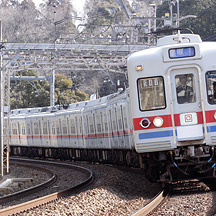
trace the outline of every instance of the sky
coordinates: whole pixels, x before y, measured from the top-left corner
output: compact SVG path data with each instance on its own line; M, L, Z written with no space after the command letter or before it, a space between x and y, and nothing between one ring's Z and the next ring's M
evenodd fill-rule
M83 9L85 2L85 0L70 0L72 4L77 11L79 16L82 14L83 14ZM33 0L36 6L40 6L38 5L43 1L41 0Z
M76 10L78 14L78 16L83 16L83 9L85 2L85 0L71 0L72 4Z
M77 11L78 15L79 16L83 16L83 8L86 0L69 0L73 3L72 4ZM36 6L40 4L42 0L33 0L36 5ZM133 0L129 0L130 4L131 4Z
M70 0L73 6L77 12L77 16L80 17L84 17L84 12L83 8L86 0ZM42 1L43 0L33 0L36 6L38 6ZM77 25L81 23L80 21L76 21L75 24ZM129 0L130 4L131 4L133 0Z
M77 12L77 16L80 17L84 17L84 13L83 8L86 0L70 0L73 6ZM37 8L39 5L39 4L44 0L33 0ZM79 20L78 22L77 20L75 24L77 25L80 24Z

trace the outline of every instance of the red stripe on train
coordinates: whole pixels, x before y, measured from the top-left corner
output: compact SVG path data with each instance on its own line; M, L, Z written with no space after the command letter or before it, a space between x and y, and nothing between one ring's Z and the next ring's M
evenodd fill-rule
M133 121L134 130L145 130L143 129L145 128L141 127L140 122L143 118L145 118L149 119L151 123L149 127L147 128L149 129L153 129L158 128L154 126L153 121L155 117L158 117L156 116L151 116L149 117L144 117L138 118L134 118ZM164 121L164 122L161 128L170 127L172 127L171 115L160 115L160 117L162 117Z
M134 118L133 121L134 130L146 130L144 129L146 128L141 127L140 122L143 118L147 118L149 119L151 123L149 127L147 128L145 129L155 129L158 128L154 126L153 121L156 116L152 116L148 117ZM216 111L216 110L205 111L206 121L206 123L209 123L216 122L216 120L214 118L214 114ZM172 127L171 115L158 115L163 118L164 122L161 128ZM180 114L174 114L174 120L175 126L181 126L180 121ZM203 124L203 116L202 112L197 112L198 124Z

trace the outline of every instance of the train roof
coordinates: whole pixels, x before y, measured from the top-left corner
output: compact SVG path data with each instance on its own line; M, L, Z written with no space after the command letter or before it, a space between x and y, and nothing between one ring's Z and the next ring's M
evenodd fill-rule
M48 114L53 113L57 113L55 114L60 115L66 112L69 113L85 111L89 111L88 110L93 108L94 107L97 109L99 107L111 105L115 103L121 99L121 98L125 98L128 93L128 90L125 91L120 93L120 92L115 93L98 99L86 101L83 101L75 103L69 104L70 105L66 108L68 109L61 109L61 107L59 106L49 107L45 107L29 108L17 109L11 110L10 115L11 117L16 116L24 115L25 116L33 116L37 117L43 115L44 117Z
M184 43L201 43L202 41L199 35L193 34L181 34L179 33L175 35L166 36L162 38L158 39L157 43L157 47L162 46L175 44Z

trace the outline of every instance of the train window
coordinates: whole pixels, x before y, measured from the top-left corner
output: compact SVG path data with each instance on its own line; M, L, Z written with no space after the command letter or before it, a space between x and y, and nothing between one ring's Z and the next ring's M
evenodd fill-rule
M51 132L51 130L50 121L48 120L47 124L48 122L48 134L52 133Z
M116 121L115 118L112 122L113 131L116 131L117 129L116 125Z
M31 120L30 122L30 129L32 136L33 134L33 128L32 124L33 124Z
M55 133L55 122L51 122L52 127L52 131L51 129L53 136Z
M26 131L25 133L25 124L23 123L21 123L21 129L22 135L25 135Z
M62 134L61 130L62 126L60 118L58 122L57 134L60 135Z
M101 115L97 114L95 119L96 121L97 128L97 132L99 132L99 134L102 130L101 125L101 121L100 116Z
M121 131L123 125L122 124L122 116L120 108L118 108L117 111L117 117L118 127Z
M154 110L158 109L162 109L166 108L165 96L164 85L163 77L153 77L149 78L144 78L138 79L138 86L139 98L140 110L143 111Z
M31 133L30 127L30 123L27 123L27 134L30 135Z
M108 125L106 121L104 124L105 132L109 131L108 130Z
M83 129L82 122L82 118L81 116L79 120L80 134L83 134Z
M75 125L77 134L79 134L79 130L77 117L75 117Z
M88 116L86 116L86 129L87 135L89 132L89 123Z
M126 111L126 107L123 107L123 119L124 129L127 129L128 128L127 119Z
M18 121L18 129L17 127L18 131L18 135L20 135L20 123Z
M90 133L94 133L94 128L93 121L93 117L91 116L89 116L89 131Z
M216 71L210 71L206 73L206 82L207 88L208 100L209 104L216 104Z
M97 129L99 133L102 131L101 128L101 124L99 122L97 125Z
M56 134L59 135L60 133L59 125L59 121L57 119L56 122Z
M192 103L196 102L195 92L195 88L194 75L192 74L179 74L181 75L176 75L175 78L176 87L177 101L180 104L188 103Z
M75 124L74 119L70 119L71 133L71 134L75 134Z
M17 135L17 127L16 123L12 123L12 133L13 135Z
M101 130L104 131L104 123L103 125L104 121L103 118L103 114L101 113L100 113L101 125Z
M108 126L106 113L104 113L103 117L102 117L104 125L104 131L107 132L108 130ZM102 114L101 113L101 115L102 115Z
M39 133L42 134L41 127L41 121L39 119Z
M37 135L39 134L38 123L39 122L34 122L34 134Z
M44 135L48 134L47 126L47 122L43 122L43 133Z
M63 134L67 134L67 127L66 120L62 120Z

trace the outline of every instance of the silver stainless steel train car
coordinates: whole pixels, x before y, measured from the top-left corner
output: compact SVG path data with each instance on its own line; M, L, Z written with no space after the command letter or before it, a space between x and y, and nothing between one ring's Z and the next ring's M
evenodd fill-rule
M23 155L35 157L49 157L74 160L86 160L110 163L125 164L132 166L139 166L137 153L135 151L132 133L132 122L130 119L128 90L122 93L118 93L95 100L81 102L69 105L68 109L57 110L53 110L42 108L34 109L34 113L30 110L26 109L20 110L12 110L10 117L10 123L11 127L10 134L10 149L12 155Z
M155 180L160 178L161 181L171 181L179 174L188 178L192 176L204 177L205 176L215 176L216 168L215 156L216 134L216 42L202 42L201 38L197 35L177 33L179 34L165 37L158 40L157 47L145 50L132 54L128 60L128 66L130 93L131 111L133 122L135 144L135 148L138 153L142 154L143 163L148 167L148 175L150 179Z

